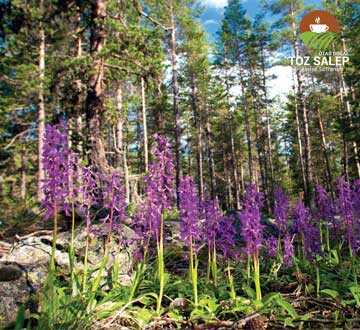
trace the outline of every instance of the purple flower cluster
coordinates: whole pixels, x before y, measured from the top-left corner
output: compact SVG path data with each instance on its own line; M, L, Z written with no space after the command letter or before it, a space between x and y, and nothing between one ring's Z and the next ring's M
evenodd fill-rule
M46 125L43 152L42 156L45 173L45 178L42 183L42 187L44 194L44 198L42 202L42 207L46 210L45 217L47 219L53 217L55 213L62 211L69 212L69 186L71 163L70 150L68 145L67 130L66 123L63 121L56 125Z
M150 227L154 234L158 236L161 218L165 209L169 209L172 207L174 199L174 168L173 157L170 144L165 137L156 134L154 137L155 142L152 148L152 154L154 158L154 162L151 163L149 167L149 171L145 178L145 193L149 211L148 218L150 222Z
M88 167L81 167L81 186L79 190L80 196L81 197L80 208L85 217L87 232L89 233L91 225L91 215L90 210L97 202L98 187L97 180L97 175L90 166Z
M142 241L147 245L151 237L157 238L159 235L161 218L165 209L170 209L173 205L175 191L174 188L174 166L172 153L170 144L165 137L156 134L154 137L154 144L152 148L152 154L154 158L153 162L150 164L148 173L145 177L145 198L139 206L138 211L134 219L134 228L137 234L138 239Z
M353 201L353 208L354 212L359 222L360 220L360 179L353 181L352 197Z
M207 241L208 246L211 250L214 248L217 237L219 230L220 219L222 218L222 213L220 209L218 199L206 199L201 203L202 217L204 219L203 228L204 236Z
M288 218L289 206L289 202L288 198L284 192L279 186L275 191L274 194L274 214L276 222L276 225L281 234L283 234L287 232L288 228Z
M284 248L284 252L283 256L285 265L289 267L291 266L293 262L294 252L294 247L292 241L292 237L288 234L286 235L285 236L283 242Z
M119 173L114 172L110 174L103 176L104 185L103 196L103 206L108 212L107 216L103 219L103 223L107 225L107 233L114 231L119 231L121 226L121 222L125 219L126 213L126 209L125 194L121 178Z
M193 180L190 176L186 176L181 179L179 189L179 199L181 227L181 239L189 246L201 238L201 228L199 207L200 202L197 194L196 187Z
M253 184L249 184L246 188L245 196L243 202L243 208L240 214L242 236L245 242L245 251L248 256L253 255L258 253L262 245L263 233L263 226L260 221L261 219L261 209L263 202L263 198L261 193L257 191L257 187Z
M349 245L354 252L358 249L360 245L359 239L357 234L359 231L359 224L357 220L354 215L354 203L357 199L353 199L354 193L351 188L349 183L341 176L337 181L337 194L336 207L341 219L343 222L344 230L346 234L346 239Z
M312 223L311 218L311 214L309 209L305 207L303 201L299 200L295 207L294 212L294 228L295 233L300 234L304 242L304 249L306 256L311 260L315 254L319 253L320 249L320 233L318 228Z
M264 245L266 249L266 253L269 257L274 258L276 257L278 248L278 239L274 236L270 236L264 241Z
M226 260L234 256L235 250L236 238L235 218L234 214L229 216L222 216L219 223L216 240L216 244L222 255Z
M318 184L315 188L315 195L316 215L317 219L321 220L325 220L328 224L332 224L334 221L335 209L332 201L330 197L326 191L322 186Z

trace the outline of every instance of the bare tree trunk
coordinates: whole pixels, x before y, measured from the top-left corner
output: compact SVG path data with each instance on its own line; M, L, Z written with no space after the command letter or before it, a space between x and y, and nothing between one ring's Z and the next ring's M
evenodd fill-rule
M203 152L202 133L202 129L201 118L198 110L197 99L197 94L194 76L192 74L191 81L191 100L193 111L194 121L196 132L196 150L197 172L197 178L199 196L202 201L204 197L204 189L203 166Z
M320 110L320 106L319 101L316 107L316 113L321 136L321 141L322 141L321 145L323 150L326 167L327 176L328 180L328 187L330 190L332 198L334 199L333 180L332 172L331 171L330 158L328 153L326 137Z
M249 172L250 182L253 182L254 173L253 169L253 165L252 146L251 132L250 125L249 115L248 111L247 106L246 104L244 107L244 117L246 137L247 141L248 157L248 168Z
M303 187L304 193L307 189L307 183L305 177L305 172L304 161L303 152L301 135L300 130L300 126L298 110L298 106L297 99L295 99L295 105L294 103L295 108L295 112L296 126L297 136L299 151L299 155L301 174Z
M148 140L147 125L146 106L145 86L145 82L144 77L141 77L141 88L142 108L142 114L143 134L144 154L144 159L145 171L147 174L148 170L149 161L148 148Z
M171 0L170 8L171 22L171 54L172 76L173 98L173 109L175 120L175 163L176 175L175 179L176 183L176 194L177 206L179 206L179 188L181 172L181 149L180 151L181 143L181 136L180 115L180 111L178 106L179 92L178 82L177 63L177 58L176 49L177 45L176 36L176 27L174 11L173 4L173 0Z
M227 168L227 161L225 153L225 150L223 150L223 162L224 172L225 182L227 194L227 198L228 202L227 209L233 208L233 197L232 193L231 180L228 169Z
M235 189L236 206L237 210L240 210L240 198L239 183L237 167L237 161L236 157L234 140L232 122L232 117L229 124L230 128L230 136L231 148L231 152L232 164Z
M82 109L83 101L83 94L82 83L81 79L76 79L75 83L77 92L77 96L75 108L76 111L75 116L76 114L75 125L77 138L76 145L76 149L79 157L80 157L79 161L81 161L83 156L83 142L84 138L83 133L83 119L82 117L83 113ZM79 60L82 56L82 39L80 33L77 37L76 41L77 47L76 56ZM79 28L81 19L80 10L78 10L77 15L77 28Z
M261 46L261 58L262 78L262 82L264 93L264 97L263 101L265 110L266 130L266 147L265 149L266 153L265 158L267 163L268 163L266 167L267 171L266 176L269 182L269 194L268 198L272 207L273 202L274 186L274 174L273 159L272 150L271 127L271 119L268 107L267 93L266 80L266 76L265 59L264 48L265 47Z
M21 158L21 193L20 195L22 200L24 200L26 199L27 189L27 184L26 165L26 152L24 147L22 147L22 151L20 156Z
M39 49L39 62L38 66L39 74L38 111L38 186L37 193L39 201L42 201L44 197L44 193L42 187L43 180L45 179L45 174L43 164L43 154L45 131L45 115L44 92L45 64L45 33L42 21L40 22L39 35L40 40ZM40 0L40 10L43 15L43 5L43 0Z
M212 145L212 138L211 127L209 119L209 115L208 111L207 104L205 104L205 117L206 122L205 126L206 132L206 145L208 157L208 162L210 181L210 194L212 199L216 198L215 197L215 166L213 150Z
M350 180L349 179L348 162L348 149L347 142L345 138L344 133L342 134L343 150L343 174L345 178L346 181Z
M297 96L297 102L301 111L303 124L304 150L304 159L305 179L306 183L305 196L305 200L307 204L311 204L312 197L313 183L312 168L311 147L309 130L308 117L307 110L304 98L303 87L303 80L301 72L299 69L295 69L296 78ZM297 30L294 9L292 6L291 11L291 19L292 17L291 25L293 36L293 48L295 57L300 56L300 52L299 48Z
M244 171L242 163L240 166L240 180L241 188L241 192L242 194L245 190L244 174Z
M342 71L337 74L339 75L340 85L340 97L343 109L344 117L345 117L347 122L346 123L351 131L354 129L354 126L352 118L352 113L351 106L349 100L349 91L348 87L346 83ZM351 143L354 156L356 171L358 178L360 178L360 168L359 149L356 141L352 141Z
M105 153L105 148L101 131L101 123L104 110L103 80L104 76L104 62L100 55L105 43L106 35L105 25L106 11L106 0L97 0L92 2L91 7L90 34L90 51L92 59L92 68L88 84L85 106L86 106L86 111L87 131L90 150L90 158L92 163L102 171L109 171L109 167Z
M115 143L117 155L117 162L120 169L123 173L124 181L126 202L129 203L130 201L130 191L129 172L127 162L127 148L123 138L124 122L123 103L122 92L122 88L120 82L116 91L116 105L117 113L116 136Z

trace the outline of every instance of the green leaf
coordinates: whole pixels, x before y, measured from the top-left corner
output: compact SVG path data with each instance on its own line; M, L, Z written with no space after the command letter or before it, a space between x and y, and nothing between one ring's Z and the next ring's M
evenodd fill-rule
M320 34L313 32L308 31L301 34L300 35L301 40L309 47L315 49L319 49L319 50L328 48L331 42L332 42L336 39L337 35L336 33L332 32L320 33Z
M280 307L281 307L294 319L298 317L298 316L295 310L292 305L288 302L279 294L274 298L274 302Z
M15 325L15 330L19 330L24 328L25 318L25 307L22 305L21 305L18 310Z
M336 290L328 289L324 289L320 291L320 292L325 294L335 299L335 298L339 296L339 294Z
M243 285L242 287L243 291L247 294L249 298L254 299L256 298L256 294L254 290L250 287L246 285Z
M360 306L360 286L353 286L349 288L349 289L353 296L356 302L356 304L359 308Z

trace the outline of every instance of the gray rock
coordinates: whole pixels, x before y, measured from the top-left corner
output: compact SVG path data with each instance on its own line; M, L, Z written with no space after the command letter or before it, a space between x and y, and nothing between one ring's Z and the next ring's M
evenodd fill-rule
M14 280L8 281L0 281L0 326L15 321L19 305L26 303L30 299L31 290L27 282L26 275L22 273L20 277ZM2 270L4 270L4 266L2 264Z
M30 292L36 294L42 286L46 278L50 261L52 248L52 235L43 235L39 236L32 236L21 239L13 245L9 252L3 255L0 259L0 326L15 321L19 304L22 304L28 301L30 297ZM120 237L114 237L110 244L109 251L109 258L106 267L107 272L111 272L115 259L120 265L119 282L123 285L129 285L131 278L133 244L125 248L119 241ZM65 232L58 235L55 254L55 261L57 268L61 270L63 274L67 274L69 270L69 257L68 252L69 248L70 236L70 232ZM104 238L92 235L90 239L88 258L89 268L99 266L104 256ZM77 228L75 235L74 245L76 257L75 271L82 272L85 249L86 235L84 228ZM122 236L129 240L134 237L134 233L129 227L123 229Z

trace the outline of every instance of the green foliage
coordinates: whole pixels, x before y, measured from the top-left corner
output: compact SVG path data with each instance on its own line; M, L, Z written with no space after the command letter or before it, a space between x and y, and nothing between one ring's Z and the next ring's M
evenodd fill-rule
M337 33L332 32L318 33L308 31L301 34L300 37L305 44L309 47L313 49L321 50L325 50L326 51L335 41L336 40L339 42Z

